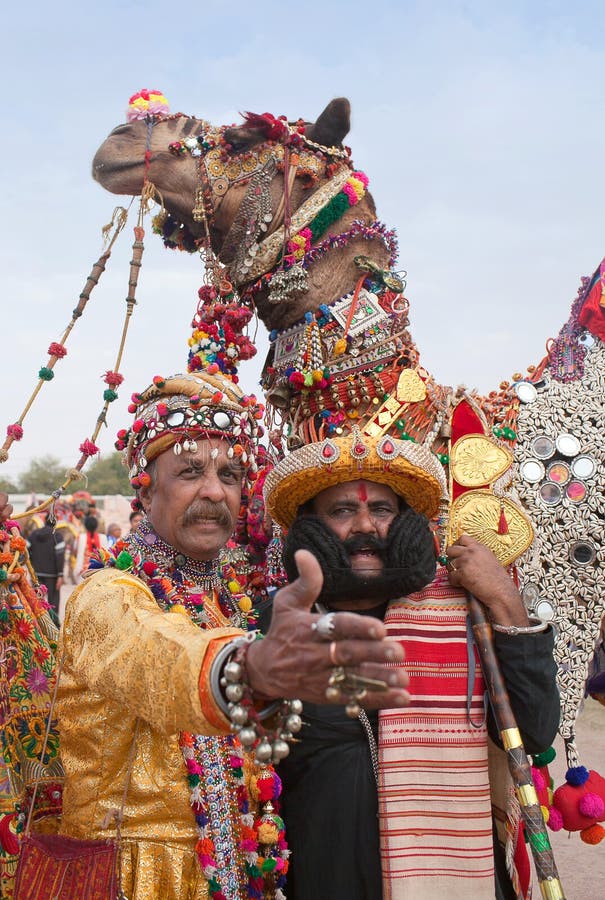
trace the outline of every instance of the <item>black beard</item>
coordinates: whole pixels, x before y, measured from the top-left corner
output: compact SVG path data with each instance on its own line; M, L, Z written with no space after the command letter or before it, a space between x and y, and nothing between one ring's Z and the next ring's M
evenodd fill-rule
M298 576L293 554L300 549L307 549L316 557L322 569L324 581L320 598L327 606L345 603L353 607L361 601L374 600L378 603L410 594L423 588L434 579L436 564L434 542L427 518L407 507L395 518L385 540L369 535L356 535L342 542L320 518L314 515L302 515L295 520L284 541L284 565L290 581ZM351 557L364 548L375 552L383 562L382 572L365 574L352 568Z

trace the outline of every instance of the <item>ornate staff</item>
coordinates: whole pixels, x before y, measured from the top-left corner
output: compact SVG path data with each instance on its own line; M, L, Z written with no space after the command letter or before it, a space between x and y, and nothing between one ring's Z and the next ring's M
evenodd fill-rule
M501 441L496 443L489 434L486 418L470 396L464 395L453 401L454 407L448 428L450 493L452 499L449 511L448 538L451 544L463 531L485 544L504 566L510 566L531 544L534 536L531 523L510 496L505 496L503 489L512 482L513 453ZM526 830L542 895L545 900L565 900L541 809L531 775L531 768L512 709L494 646L492 629L480 600L467 592L470 620L495 719L502 741ZM510 439L516 435L508 426L501 434ZM496 483L501 487L497 496L494 490Z
M468 593L469 613L475 640L479 653L481 666L486 683L494 716L507 757L510 772L518 799L534 861L542 897L546 900L565 900L565 896L559 877L552 849L536 791L531 778L531 767L514 716L494 646L492 628L486 616L484 607L472 594Z

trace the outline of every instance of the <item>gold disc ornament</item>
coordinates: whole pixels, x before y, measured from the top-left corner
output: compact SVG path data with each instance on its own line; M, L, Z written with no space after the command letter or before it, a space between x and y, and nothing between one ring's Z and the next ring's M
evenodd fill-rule
M450 474L453 480L463 487L475 488L494 483L512 465L513 456L509 449L498 444L481 434L470 434L462 437L455 443L450 452Z
M488 547L504 566L508 566L527 550L533 541L534 533L530 521L517 505L507 498L498 498L487 490L471 490L458 497L451 506L449 522L449 542L452 543L464 533L473 537Z
M399 377L396 389L396 399L401 403L411 403L420 402L425 399L427 392L425 383L414 369L403 369Z

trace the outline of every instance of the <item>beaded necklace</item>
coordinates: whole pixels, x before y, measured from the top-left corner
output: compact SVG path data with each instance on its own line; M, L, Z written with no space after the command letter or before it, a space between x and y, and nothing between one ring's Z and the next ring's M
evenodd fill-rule
M281 792L281 781L271 766L259 766L247 785L244 775L244 751L235 736L211 737L182 732L178 740L186 767L192 807L198 834L195 850L202 873L208 881L209 894L212 900L238 900L242 896L282 900L289 853L285 839L283 822L273 806ZM147 519L143 519L135 533L117 542L109 549L100 548L89 568L113 567L131 573L147 584L161 609L187 613L195 624L204 629L223 625L213 610L218 606L231 625L254 628L256 616L250 600L242 591L232 566L220 560L198 561L179 553L157 534ZM251 799L262 806L262 811L255 819L251 805ZM241 872L245 872L247 883L242 885Z
M135 533L117 542L108 550L98 550L99 561L91 560L90 568L113 567L131 572L145 583L162 609L168 610L178 606L186 609L193 621L200 627L218 626L223 624L217 620L212 608L218 607L223 615L236 626L252 628L255 620L251 600L242 590L233 567L224 560L197 561L181 554L163 540L155 531L147 519L143 519Z

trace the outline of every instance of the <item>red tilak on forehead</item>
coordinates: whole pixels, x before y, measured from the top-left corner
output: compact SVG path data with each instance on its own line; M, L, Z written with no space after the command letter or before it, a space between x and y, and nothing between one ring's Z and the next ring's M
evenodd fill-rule
M366 489L364 482L360 482L358 486L358 499L362 502L366 502L368 497Z

